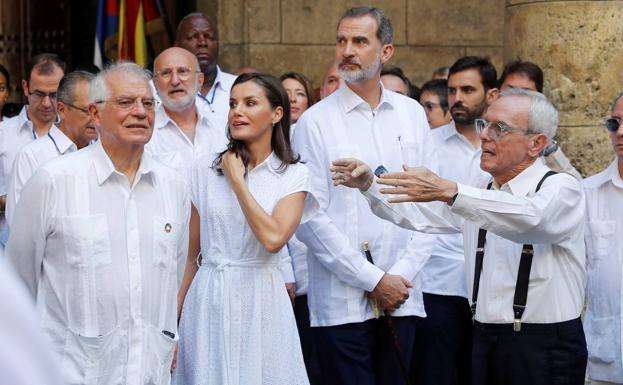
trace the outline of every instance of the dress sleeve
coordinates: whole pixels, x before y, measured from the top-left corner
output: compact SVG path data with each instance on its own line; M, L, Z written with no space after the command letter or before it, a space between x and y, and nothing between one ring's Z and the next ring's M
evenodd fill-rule
M289 167L288 174L289 174L283 190L284 192L280 198L281 199L288 195L300 192L306 192L305 205L301 221L303 223L310 219L319 209L319 205L317 200L311 191L311 187L309 171L304 164L299 163Z

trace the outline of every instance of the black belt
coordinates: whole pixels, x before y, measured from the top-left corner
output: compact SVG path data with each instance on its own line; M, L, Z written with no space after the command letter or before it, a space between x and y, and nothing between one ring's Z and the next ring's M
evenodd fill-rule
M563 331L572 331L583 328L579 316L578 318L566 321L555 323L522 323L520 333L523 334L554 334ZM508 334L517 333L514 323L482 323L474 320L474 328L485 334Z

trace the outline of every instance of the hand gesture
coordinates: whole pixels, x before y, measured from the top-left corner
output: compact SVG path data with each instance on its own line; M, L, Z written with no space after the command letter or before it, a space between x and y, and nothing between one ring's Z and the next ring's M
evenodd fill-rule
M377 181L380 184L393 187L380 189L381 194L402 195L388 199L389 203L410 202L444 201L449 203L458 190L456 183L442 178L426 168L422 167L413 167L403 166L405 172L399 172L387 173L380 176Z
M244 181L245 168L243 163L241 157L238 157L236 153L232 151L228 151L223 155L222 159L221 166L223 173L229 181L231 183Z
M372 294L377 303L380 308L391 312L399 308L409 297L408 289L412 287L412 283L399 275L385 274L379 282L372 292Z
M353 188L357 188L363 191L368 190L372 183L374 178L373 172L369 166L358 159L350 158L346 158L342 159L338 159L333 161L330 169L332 173L332 178L334 186L342 185Z

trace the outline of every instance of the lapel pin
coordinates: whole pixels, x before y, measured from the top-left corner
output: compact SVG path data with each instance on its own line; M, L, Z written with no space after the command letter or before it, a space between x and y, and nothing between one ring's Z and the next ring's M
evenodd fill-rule
M166 223L164 227L164 229L166 233L170 233L172 229L172 225L170 223Z

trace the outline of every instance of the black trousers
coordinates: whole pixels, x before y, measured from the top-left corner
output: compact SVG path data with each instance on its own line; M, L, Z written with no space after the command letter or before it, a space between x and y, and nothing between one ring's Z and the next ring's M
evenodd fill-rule
M322 385L320 369L317 357L317 353L311 331L307 295L296 296L294 303L294 313L297 325L304 360L310 385Z
M448 296L423 293L424 303L427 317L418 319L412 374L412 381L414 385L451 385L455 384L470 385L471 375L472 318L468 299L458 296Z
M405 385L391 336L385 318L381 317L360 323L355 323L326 327L312 327L312 331L318 351L318 356L323 378L324 385ZM396 333L400 342L401 353L408 371L412 357L417 319L414 315L406 317L392 317Z
M473 330L474 336L472 358L472 385L583 385L587 362L587 351L585 338L580 318L569 321L550 324L521 324L521 332L514 332L511 324L483 324L476 322Z

